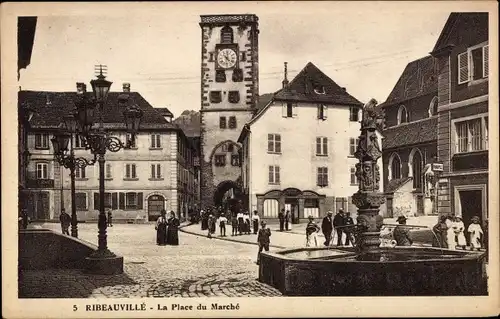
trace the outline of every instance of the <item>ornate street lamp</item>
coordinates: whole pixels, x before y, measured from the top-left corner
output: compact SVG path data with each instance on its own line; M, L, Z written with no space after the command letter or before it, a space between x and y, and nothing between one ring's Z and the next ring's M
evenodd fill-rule
M84 168L87 166L94 165L96 161L96 154L92 160L87 160L84 158L75 158L74 152L73 141L74 138L79 138L76 132L77 122L74 115L68 115L63 118L64 122L64 130L69 133L63 132L54 135L54 136L51 140L54 151L54 157L57 162L64 167L70 170L71 190L71 236L77 238L78 236L77 216L76 212L75 177L75 172L76 168Z
M108 249L107 244L107 228L105 208L105 157L106 151L117 152L123 149L130 149L133 145L144 112L136 105L130 105L129 94L121 94L118 100L120 106L126 108L123 112L125 127L131 138L127 140L125 144L116 137L107 135L103 127L103 121L104 109L110 88L112 82L105 80L103 73L103 66L99 66L99 73L96 80L91 80L91 85L93 89L93 98L89 98L85 91L85 86L81 83L77 83L78 97L76 102L77 114L76 118L77 122L76 126L82 139L86 149L92 151L99 164L99 206L98 229L98 250L90 256L87 260L91 272L103 274L114 274L123 272L123 259L118 260L117 256ZM98 124L96 129L94 124Z

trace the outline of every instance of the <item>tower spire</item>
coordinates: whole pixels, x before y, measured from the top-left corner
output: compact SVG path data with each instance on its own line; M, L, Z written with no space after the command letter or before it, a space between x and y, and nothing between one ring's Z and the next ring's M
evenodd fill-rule
M289 83L288 79L287 78L287 64L289 63L285 62L284 63L284 78L282 82L282 84L283 88L287 88Z

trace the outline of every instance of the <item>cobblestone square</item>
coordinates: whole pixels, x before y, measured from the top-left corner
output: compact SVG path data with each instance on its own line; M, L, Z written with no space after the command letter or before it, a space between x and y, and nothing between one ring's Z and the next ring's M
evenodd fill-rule
M190 297L223 296L235 297L252 296L281 296L279 291L258 281L258 267L255 263L257 252L257 246L214 239L179 232L180 246L156 246L155 241L155 230L152 224L139 225L127 224L117 224L108 229L108 246L112 252L124 256L124 274L112 276L89 275L80 270L62 270L24 271L22 282L19 287L19 298L97 298L110 297L114 298L129 297ZM79 238L97 244L97 224L79 224ZM42 224L44 228L60 231L58 224Z

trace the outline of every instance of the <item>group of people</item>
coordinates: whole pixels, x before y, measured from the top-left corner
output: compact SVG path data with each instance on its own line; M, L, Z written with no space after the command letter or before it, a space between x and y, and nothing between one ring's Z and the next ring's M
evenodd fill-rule
M254 234L257 234L259 229L259 224L260 218L256 210L251 218L248 212L231 213L229 210L227 214L220 209L217 214L212 213L212 209L209 208L207 212L200 210L201 229L208 231L207 237L211 238L216 232L217 225L219 229L221 237L226 237L226 227L230 222L232 230L232 236L236 236L240 235L249 234L253 231Z
M480 218L476 216L471 217L471 222L467 229L466 229L463 221L461 217L457 216L444 215L439 218L438 223L432 228L435 235L433 246L456 250L458 248L465 250L469 246L471 250L480 250L483 246L486 246L487 237L484 233L480 223ZM466 233L468 234L468 240L467 242Z
M168 219L166 216L166 210L162 209L159 217L156 223L155 228L157 235L156 237L157 245L161 246L170 245L179 245L178 230L179 230L180 222L173 211L170 211L170 215Z
M341 208L333 218L333 211L328 211L326 216L322 219L321 230L325 239L324 246L330 246L336 234L337 239L337 246L349 245L350 243L354 245L355 241L355 224L349 212L344 212ZM309 221L306 227L306 246L318 246L317 235L320 229L314 221L313 216L309 216ZM342 238L345 233L345 242L342 241Z

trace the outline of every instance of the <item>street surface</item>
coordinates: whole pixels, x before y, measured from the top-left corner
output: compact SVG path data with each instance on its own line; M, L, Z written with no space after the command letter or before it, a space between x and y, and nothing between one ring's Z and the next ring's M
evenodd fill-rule
M180 246L156 246L156 234L153 224L117 224L108 229L108 246L110 250L124 257L124 274L112 276L86 275L80 270L61 270L25 271L23 283L19 288L19 298L84 298L93 297L97 298L142 297L194 297L217 296L242 297L249 296L281 296L280 292L269 286L258 282L258 267L255 263L257 254L257 246L214 239L179 232ZM97 245L97 224L79 224L79 238ZM60 225L48 223L40 226L60 232Z

